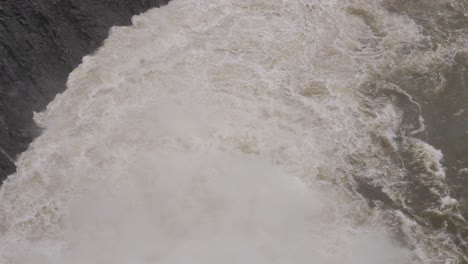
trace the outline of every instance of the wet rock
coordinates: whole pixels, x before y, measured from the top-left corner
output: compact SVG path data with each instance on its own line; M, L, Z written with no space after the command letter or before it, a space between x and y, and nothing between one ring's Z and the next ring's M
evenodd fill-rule
M81 62L81 58L97 49L108 34L109 28L114 25L120 26L129 24L132 16L145 11L150 8L167 4L168 0L115 0L111 1L95 0L21 0L0 0L0 179L2 180L15 171L14 159L22 152L26 150L31 141L40 134L40 130L33 122L33 111L37 112L43 110L56 94L65 91L68 74Z

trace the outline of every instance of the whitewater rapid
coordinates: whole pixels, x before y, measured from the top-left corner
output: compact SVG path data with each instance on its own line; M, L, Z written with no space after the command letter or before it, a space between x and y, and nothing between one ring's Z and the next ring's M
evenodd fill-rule
M440 153L422 140L409 136L424 131L424 120L419 116L409 121L398 101L398 96L406 98L406 103L417 110L418 105L410 96L393 84L378 80L383 73L403 62L422 67L439 58L437 52L422 48L425 40L420 28L408 17L386 11L377 1L197 0L173 0L169 5L133 18L133 26L114 28L105 43L95 54L85 57L82 64L69 76L67 91L59 95L35 120L46 130L18 160L18 172L5 182L0 195L0 262L11 264L34 263L374 263L456 263L464 258L450 235L442 232L432 233L406 214L407 190L405 171L398 150L401 146L413 148L433 173L426 182L440 198L440 203L429 204L431 210L452 208L457 202L446 191ZM383 198L371 202L357 190L360 182L382 186L383 195L395 203L388 205ZM406 42L422 46L408 54Z

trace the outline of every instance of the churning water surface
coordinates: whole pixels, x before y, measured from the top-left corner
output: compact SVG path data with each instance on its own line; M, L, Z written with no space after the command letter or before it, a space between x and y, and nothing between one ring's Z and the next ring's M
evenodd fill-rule
M133 18L133 26L113 28L109 37L96 54L84 58L82 63L69 77L67 91L57 97L35 120L47 129L18 160L18 172L6 181L0 192L0 263L116 263L463 263L467 261L466 228L463 190L454 195L452 183L464 182L462 178L447 179L443 153L427 142L437 129L437 117L428 125L423 114L427 102L445 92L450 79L443 74L465 63L465 31L441 20L434 12L449 20L451 9L460 13L462 25L468 10L465 2L440 0L438 4L377 0L173 0L169 5ZM456 117L465 118L463 99L457 106ZM465 154L463 150L452 155L456 161ZM465 173L462 160L457 171Z

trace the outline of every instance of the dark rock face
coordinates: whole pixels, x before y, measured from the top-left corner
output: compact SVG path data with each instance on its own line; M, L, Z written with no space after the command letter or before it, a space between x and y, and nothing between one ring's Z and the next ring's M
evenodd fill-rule
M108 34L109 28L114 25L119 26L129 24L132 16L145 11L150 8L167 4L168 0L11 0L0 0L0 179L2 180L15 171L14 159L22 152L26 150L31 141L40 134L40 130L33 122L33 111L37 112L43 110L56 94L64 91L68 74L81 62L81 58L97 49Z

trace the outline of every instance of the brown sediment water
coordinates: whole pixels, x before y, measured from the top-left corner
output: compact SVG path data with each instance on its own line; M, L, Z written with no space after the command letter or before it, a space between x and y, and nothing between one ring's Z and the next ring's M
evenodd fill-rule
M6 182L0 194L0 259L14 263L133 263L461 263L467 262L465 173L466 161L466 72L464 3L455 1L426 2L422 1L282 1L278 0L220 1L174 0L169 5L134 18L132 27L115 28L98 52L86 58L70 76L67 91L56 98L35 120L47 129L20 158L17 173Z

